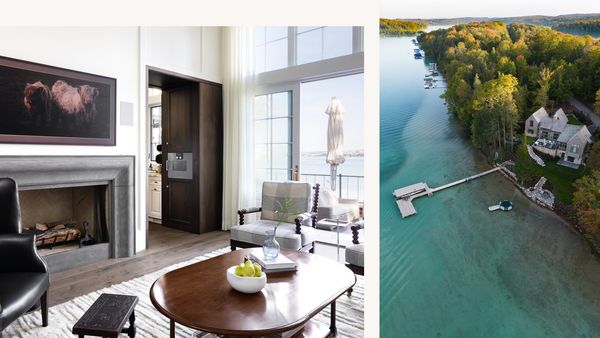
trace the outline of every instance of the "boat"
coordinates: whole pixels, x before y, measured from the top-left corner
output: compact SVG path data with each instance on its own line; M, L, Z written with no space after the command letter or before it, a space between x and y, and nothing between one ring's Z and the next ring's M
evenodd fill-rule
M513 206L512 202L508 200L502 200L496 205L489 206L488 209L490 211L502 210L503 211L508 211L512 210Z
M424 57L423 56L420 52L415 52L414 54L414 58L416 59L420 59Z

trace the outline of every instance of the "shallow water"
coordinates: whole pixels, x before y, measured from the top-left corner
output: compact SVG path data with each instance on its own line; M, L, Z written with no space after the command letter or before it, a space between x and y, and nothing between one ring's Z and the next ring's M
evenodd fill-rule
M413 60L411 37L381 38L381 92L380 175L381 179L380 212L380 330L383 337L600 337L600 260L592 255L587 245L556 215L529 202L510 183L497 173L419 199L414 202L418 214L402 220L391 193L394 189L418 182L427 182L431 188L489 169L483 158L472 146L440 98L443 89L425 90L422 84L426 69L423 60ZM488 212L487 207L503 199L511 199L515 206L512 212Z

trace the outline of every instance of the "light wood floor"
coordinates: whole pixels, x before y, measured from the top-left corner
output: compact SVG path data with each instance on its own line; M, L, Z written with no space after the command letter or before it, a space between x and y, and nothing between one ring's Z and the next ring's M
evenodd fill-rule
M229 245L229 232L217 231L199 235L189 233L164 227L158 224L150 223L148 238L149 248L130 258L113 259L96 262L87 266L56 273L50 275L49 306L59 304L80 296L108 286L138 277L170 265L187 260L200 255Z

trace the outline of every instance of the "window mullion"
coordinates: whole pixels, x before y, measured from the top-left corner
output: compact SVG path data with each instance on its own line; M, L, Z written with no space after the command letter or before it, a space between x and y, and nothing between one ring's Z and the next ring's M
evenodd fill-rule
M292 26L288 27L288 66L293 66L297 64L297 57L296 53L297 49L297 27L293 27Z

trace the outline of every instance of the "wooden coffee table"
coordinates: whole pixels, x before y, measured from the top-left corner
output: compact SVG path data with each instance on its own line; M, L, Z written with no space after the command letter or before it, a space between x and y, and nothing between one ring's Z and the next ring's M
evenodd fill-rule
M297 263L297 271L268 274L266 287L258 294L242 294L232 289L226 279L226 269L240 263L249 253L249 249L234 251L172 271L158 278L150 289L150 297L153 304L161 313L170 319L170 336L175 338L175 323L206 332L224 335L241 336L262 336L275 335L302 327L293 337L327 337L336 335L336 300L355 284L356 276L347 267L330 259L312 254L286 250L280 252ZM331 318L329 328L310 319L327 306L331 306Z

